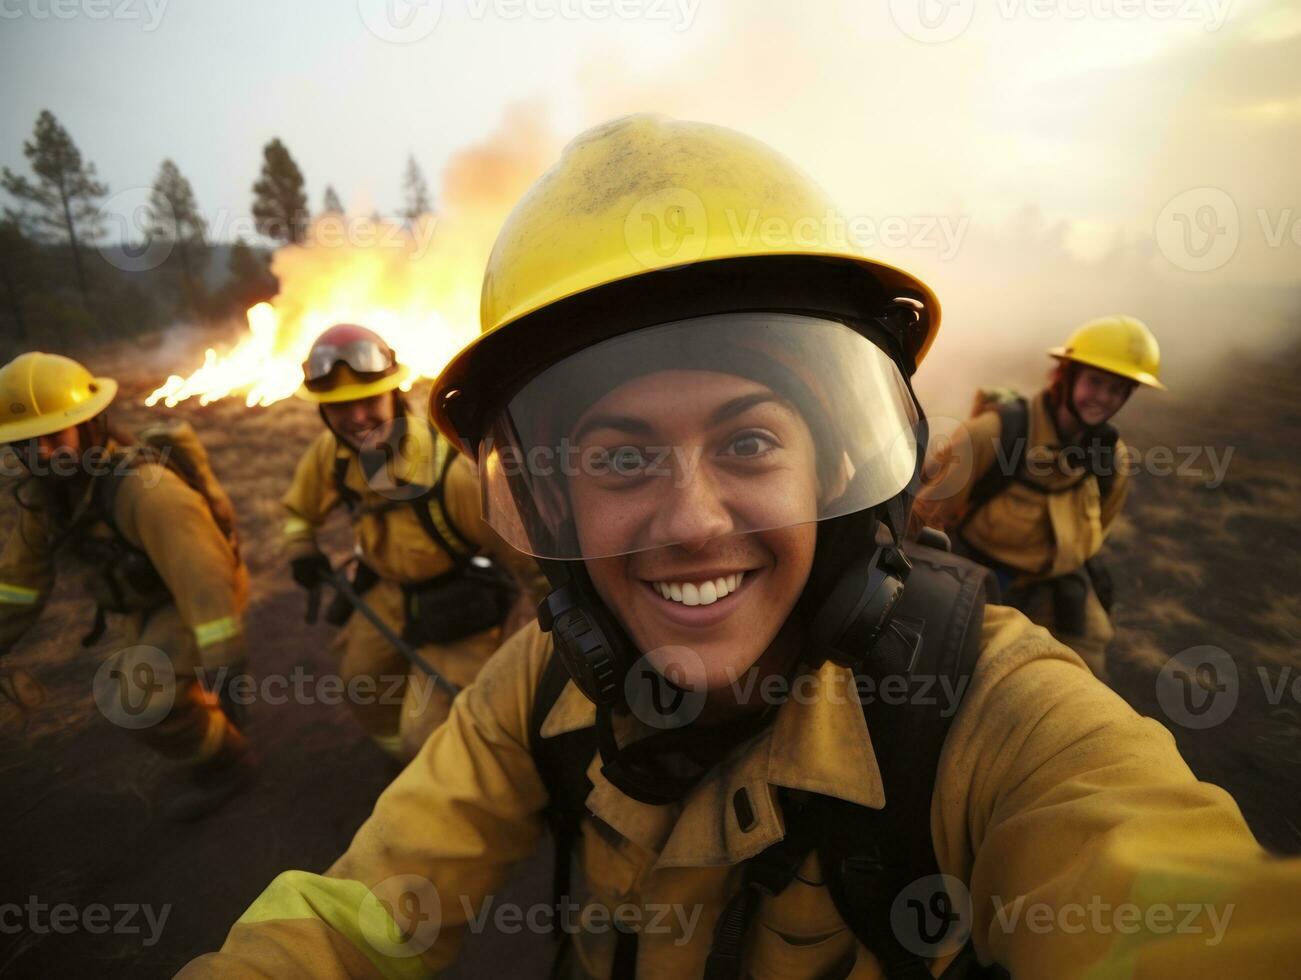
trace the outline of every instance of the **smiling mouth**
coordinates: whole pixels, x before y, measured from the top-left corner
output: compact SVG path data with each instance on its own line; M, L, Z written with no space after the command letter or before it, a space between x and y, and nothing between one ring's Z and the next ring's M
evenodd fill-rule
M648 580L645 584L663 599L685 606L710 606L724 599L739 590L753 570L748 570L709 578L685 580Z

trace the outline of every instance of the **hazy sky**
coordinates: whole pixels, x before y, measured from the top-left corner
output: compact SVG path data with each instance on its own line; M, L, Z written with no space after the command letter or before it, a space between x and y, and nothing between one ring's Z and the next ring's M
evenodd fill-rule
M25 171L21 147L40 108L53 110L115 193L147 185L167 156L188 176L218 239L234 217L246 220L263 143L278 135L305 172L313 210L330 182L354 211L396 211L405 156L414 152L436 192L447 160L503 129L504 113L520 104L545 145L538 166L584 126L618 113L651 110L734 125L776 145L822 181L852 214L904 221L909 241L874 248L937 279L973 318L996 308L980 299L992 279L1047 250L1070 262L1119 263L1128 275L1165 282L1161 302L1201 307L1200 290L1256 283L1298 285L1301 253L1301 4L1287 0L803 0L249 0L0 0L0 162ZM1064 319L1113 294L1065 266L1040 278L1038 299L1071 292Z

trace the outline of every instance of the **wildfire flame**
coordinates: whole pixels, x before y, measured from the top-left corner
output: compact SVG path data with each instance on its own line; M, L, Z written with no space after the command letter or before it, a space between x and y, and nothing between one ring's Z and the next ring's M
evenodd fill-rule
M382 221L373 244L333 244L326 222L344 226L341 216L319 218L304 245L282 247L273 257L272 269L282 285L279 294L269 303L259 303L247 310L248 331L228 353L207 349L202 366L187 376L172 375L145 400L150 407L161 401L170 407L193 397L205 404L240 393L248 406L266 406L292 395L302 381L301 367L313 339L332 324L348 322L365 325L383 336L403 363L420 376L434 377L460 346L474 336L479 270L430 245L436 217L427 216L412 230Z
M146 398L146 405L174 405L193 397L203 404L241 394L248 406L266 406L292 395L302 381L301 366L313 340L333 323L357 323L379 332L415 375L432 378L478 330L478 301L483 269L496 232L512 203L539 172L552 151L545 127L535 111L521 107L509 110L500 129L483 143L454 155L443 176L443 207L438 215L423 215L409 226L379 219L354 220L335 214L317 218L302 245L289 245L275 251L271 268L281 287L270 303L258 303L247 311L248 332L225 354L209 347L202 365L187 376L172 375Z

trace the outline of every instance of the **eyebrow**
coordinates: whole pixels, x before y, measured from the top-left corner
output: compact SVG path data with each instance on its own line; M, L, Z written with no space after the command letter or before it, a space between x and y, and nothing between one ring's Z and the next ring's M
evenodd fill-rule
M637 435L646 436L653 435L654 429L647 421L631 416L609 415L597 415L588 419L579 427L571 438L577 442L592 431L603 429L611 429L631 435Z
M576 431L572 437L574 441L579 441L590 432L606 428L632 435L649 436L654 434L654 426L642 419L634 416L618 415L598 415L586 420ZM788 410L787 404L771 392L757 392L735 398L716 409L709 417L706 424L711 427L721 424L761 404L771 403Z
M772 392L764 391L741 396L730 401L721 406L710 415L707 424L712 427L729 420L760 404L771 403L789 411L788 405Z

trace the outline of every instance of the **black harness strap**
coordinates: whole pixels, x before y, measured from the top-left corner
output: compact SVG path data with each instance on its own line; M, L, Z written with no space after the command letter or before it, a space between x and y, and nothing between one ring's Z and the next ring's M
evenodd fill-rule
M458 565L465 565L480 549L456 525L449 514L446 504L445 492L447 475L457 456L456 449L448 445L446 455L434 484L428 492L415 499L412 503L417 517L429 537L454 559ZM432 509L437 506L437 513Z

